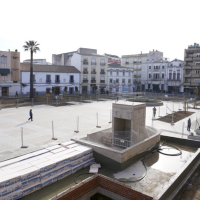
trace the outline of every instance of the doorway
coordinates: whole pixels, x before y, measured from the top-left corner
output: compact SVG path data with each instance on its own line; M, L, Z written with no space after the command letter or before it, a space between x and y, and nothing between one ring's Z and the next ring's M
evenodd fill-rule
M69 93L72 94L74 93L74 88L72 87L69 88Z
M8 96L9 92L9 88L7 87L2 87L2 96Z

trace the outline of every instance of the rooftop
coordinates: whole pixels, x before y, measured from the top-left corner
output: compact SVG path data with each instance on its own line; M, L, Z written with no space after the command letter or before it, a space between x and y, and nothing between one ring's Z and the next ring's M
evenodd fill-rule
M73 66L69 66L53 65L42 65L36 64L38 65L33 65L33 71L36 72L49 72L70 73L80 73L80 71L78 69ZM25 72L29 72L30 70L30 63L20 63L21 67L21 71Z
M116 58L120 58L118 56L109 54L104 53L105 56L113 57Z

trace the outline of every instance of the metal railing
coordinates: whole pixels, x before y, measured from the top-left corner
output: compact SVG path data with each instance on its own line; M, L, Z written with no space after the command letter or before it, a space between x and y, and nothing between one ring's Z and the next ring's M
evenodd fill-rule
M83 80L83 83L88 83L88 80Z
M112 138L112 142L114 146L118 146L123 148L127 148L133 145L134 144L130 141L118 138L114 138L116 137Z
M91 65L96 65L96 62L91 62Z
M83 62L84 65L88 65L88 62L86 61Z
M83 71L83 74L88 74L88 71Z

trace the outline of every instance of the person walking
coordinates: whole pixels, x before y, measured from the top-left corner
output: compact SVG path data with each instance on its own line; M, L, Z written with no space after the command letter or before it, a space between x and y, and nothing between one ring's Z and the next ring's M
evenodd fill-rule
M30 120L33 121L33 115L32 110L31 108L29 112L30 118L28 120L32 119Z
M154 106L153 111L153 115L155 119L156 112L156 108Z
M191 123L191 119L190 118L188 119L187 130L190 131Z

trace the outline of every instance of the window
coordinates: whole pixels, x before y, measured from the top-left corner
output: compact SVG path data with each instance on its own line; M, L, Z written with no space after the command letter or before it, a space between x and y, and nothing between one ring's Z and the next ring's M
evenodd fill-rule
M105 83L105 78L106 77L102 76L100 78L100 83Z
M94 58L91 59L91 64L94 65L96 65L96 59Z
M131 72L129 70L129 76L131 76Z
M162 78L164 78L164 74L162 74Z
M7 57L5 56L1 56L1 64L7 64Z
M196 72L196 74L200 74L200 70L196 70L195 74Z
M164 66L162 66L162 69L164 69Z
M60 83L60 76L59 75L55 75L55 81L56 83Z
M46 94L50 94L51 88L46 88Z
M128 83L131 83L131 79L128 79Z
M112 71L110 71L110 76L112 76Z
M123 71L123 76L125 76L125 71Z
M196 66L200 66L200 62L196 62Z
M172 73L169 73L169 80L172 80Z
M116 79L116 83L119 83L119 79Z
M151 78L151 74L149 74L149 78Z
M196 83L199 83L199 79L194 79L195 84Z
M149 69L151 69L151 66L149 66Z
M88 64L88 58L83 58L83 64L86 65Z
M119 74L119 71L117 69L116 73L118 77Z
M186 70L186 74L189 75L190 75L190 70Z
M47 83L51 83L51 75L46 75L46 81Z
M125 83L125 79L122 79L122 83Z
M112 83L112 79L110 79L110 83Z
M103 66L105 66L105 59L101 59L100 61L100 65Z
M33 82L36 82L35 78L35 74L33 74Z
M191 81L191 79L190 78L187 78L186 77L185 82L190 83Z
M181 81L180 80L180 73L177 73L177 80Z
M83 69L83 74L88 74L88 70L85 66Z
M70 75L70 83L74 83L74 76L72 75Z
M176 73L174 71L173 76L173 80L176 80Z

